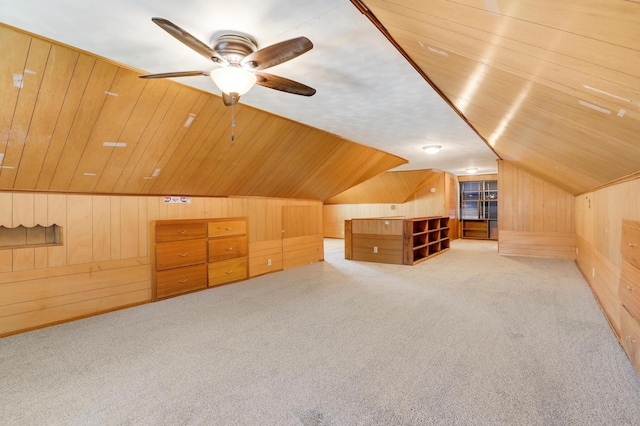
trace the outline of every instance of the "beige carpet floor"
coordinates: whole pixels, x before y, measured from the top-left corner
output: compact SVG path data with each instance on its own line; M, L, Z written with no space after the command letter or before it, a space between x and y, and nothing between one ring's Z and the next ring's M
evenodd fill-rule
M342 240L326 240L326 261L156 303L0 339L0 425L532 425L640 425L640 378L636 375L573 261L497 256L495 242L454 241L450 251L414 267L343 260Z

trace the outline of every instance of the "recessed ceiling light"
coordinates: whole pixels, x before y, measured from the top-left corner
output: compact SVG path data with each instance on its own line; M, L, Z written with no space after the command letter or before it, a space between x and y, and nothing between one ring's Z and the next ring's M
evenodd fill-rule
M474 174L477 173L478 169L476 168L468 168L467 167L466 172L470 174Z
M438 145L427 145L429 146L424 146L423 149L426 153L430 154L434 154L438 152L439 152L442 147Z

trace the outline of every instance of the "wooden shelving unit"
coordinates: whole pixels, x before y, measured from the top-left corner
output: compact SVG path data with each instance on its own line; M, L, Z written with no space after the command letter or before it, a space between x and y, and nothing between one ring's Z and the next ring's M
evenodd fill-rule
M404 219L403 242L403 264L414 265L450 249L449 229L448 225L449 217L434 217L432 218L424 218Z
M345 258L349 259L385 263L414 265L428 259L449 249L450 245L448 217L427 217L423 218L372 218L347 220L345 224Z
M460 207L462 238L479 239L498 239L498 197L497 180L479 180L475 181L465 181L460 183L461 202Z

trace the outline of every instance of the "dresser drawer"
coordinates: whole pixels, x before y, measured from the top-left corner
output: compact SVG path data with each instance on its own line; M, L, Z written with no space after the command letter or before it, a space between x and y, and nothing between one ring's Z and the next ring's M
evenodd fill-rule
M206 238L206 224L203 222L199 223L187 222L182 223L156 223L155 230L155 240L157 243L171 241L180 241L193 239Z
M624 307L621 307L620 312L620 319L621 339L622 345L636 371L640 374L640 325L627 311Z
M619 282L618 295L620 301L634 317L640 321L640 270L624 260L622 262L621 273Z
M636 267L640 269L640 222L635 221L623 220L621 248L622 258Z
M247 256L247 240L246 236L235 236L237 237L218 238L209 240L209 262Z
M156 269L159 270L202 263L206 263L207 239L200 240L191 240L175 242L166 242L156 244Z
M157 273L157 292L156 294L158 299L207 287L207 269L206 264L200 264L198 265L164 270Z
M214 262L208 264L208 285L213 286L247 278L247 258L244 257Z
M236 235L242 235L246 234L246 220L230 220L226 221L208 222L208 237L216 237Z

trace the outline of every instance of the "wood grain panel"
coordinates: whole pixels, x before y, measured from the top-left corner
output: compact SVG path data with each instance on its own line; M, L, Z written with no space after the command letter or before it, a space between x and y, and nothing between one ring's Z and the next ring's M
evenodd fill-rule
M619 320L620 312L620 303L617 292L620 273L620 269L591 245L582 238L578 236L577 241L578 252L576 256L576 262L581 271L591 288L614 332L618 335L620 334L620 324Z
M21 280L0 285L0 299L3 307L20 303L31 302L37 307L37 302L41 303L45 300L71 294L81 294L87 291L100 289L109 287L146 281L149 289L149 264L101 270L92 270L92 268L82 268L87 272L75 272L69 268L58 270L57 275L50 277L42 277L42 274L24 274L25 277L32 276L31 280ZM12 310L12 315L20 311L13 311L13 308L6 308ZM58 304L53 302L53 306Z
M0 161L0 178L5 170L13 170L7 167L17 167L19 164L12 164L4 158L11 133L10 131L18 100L21 90L21 81L24 75L24 70L29 50L31 39L28 35L16 32L6 27L0 26L0 57L3 58L0 64L0 75L7 76L0 80L0 154L4 157Z
M93 259L92 251L93 245L92 200L90 196L71 195L66 198L67 206L67 223L73 223L74 226L67 226L66 236L67 256L66 264L71 265L91 262Z
M36 225L35 220L35 194L15 193L13 196L12 204L13 208L12 217L12 227L16 227L22 225L26 227L32 227Z
M303 206L282 206L282 227L285 239L311 235L318 235L322 234L322 208L321 204L317 203L315 205Z
M519 255L565 259L575 259L576 238L574 233L542 232L512 231L500 231L499 244L499 254Z
M167 81L155 81L158 84L148 85L146 90L153 90L153 93L162 93L162 98L154 104L152 103L145 103L141 113L150 118L142 134L132 146L132 151L129 155L125 164L120 166L118 172L118 179L112 187L111 192L121 193L126 192L124 189L135 171L137 179L152 178L155 169L149 170L147 166L144 170L139 170L142 159L146 157L148 162L150 155L148 151L149 147L155 140L155 135L181 90L181 86L172 85ZM104 184L108 187L108 183Z
M111 212L111 204L108 197L92 197L92 251L92 261L96 262L111 259L111 244L110 240L111 234L110 224Z
M352 234L352 260L366 261L395 264L403 264L403 240L402 235L372 234Z
M68 135L50 184L49 189L53 190L64 191L69 189L73 176L77 169L81 158L87 146L108 95L106 94L111 86L118 70L118 66L102 61L96 61L79 103Z
M0 168L0 188L13 188L15 179L23 152L25 144L27 143L29 130L38 98L47 57L51 48L51 44L42 40L32 38L29 48L29 52L21 74L20 91L12 116L11 129L4 150L3 164L10 166Z
M283 269L289 269L324 260L323 238L319 235L310 235L291 238L285 238L283 241Z
M101 109L93 124L93 128L81 156L77 161L77 166L69 184L69 190L76 192L92 192L96 186L97 182L109 160L111 153L124 148L102 145L106 142L111 143L127 143L121 136L134 107L139 98L144 86L137 83L137 73L123 68L118 68L110 85L103 89L107 95L104 99Z
M272 240L249 243L249 276L252 277L268 273L279 271L283 270L283 243L282 239ZM271 261L271 265L269 265L269 260Z
M121 231L120 242L121 246L120 251L121 258L127 258L138 257L139 245L139 228L142 226L147 227L146 222L142 225L139 220L139 203L137 197L122 197L120 200L121 207L120 218Z
M371 219L351 219L352 233L355 234L365 234L388 235L403 235L403 220L401 219L384 218L384 219L373 218Z
M68 321L72 319L77 319L145 303L149 302L149 289L143 289L79 302L75 303L52 307L43 311L35 311L27 312L3 318L0 322L0 337L20 332Z
M131 172L132 166L130 161L132 157L137 158L134 154L139 153L138 146L155 115L156 110L160 104L169 88L168 84L142 86L142 91L135 104L118 139L127 144L126 147L114 147L110 152L106 164L97 179L94 191L100 193L107 193L112 191L118 182Z
M499 173L498 188L501 200L498 204L499 230L499 254L508 254L566 258L574 259L575 255L575 246L573 208L574 201L573 196L506 161L500 160L498 164Z
M156 164L156 168L161 170L160 174L153 179L146 179L141 192L148 193L166 193L167 189L171 184L175 170L185 167L184 157L190 145L201 142L195 139L195 133L192 127L184 124L193 116L197 116L203 113L202 109L208 104L211 105L211 101L210 96L200 92L199 96L195 97L192 105L188 106L186 110L173 110L171 114L182 119L172 138L166 140L165 148Z
M154 193L170 193L175 181L182 173L185 164L190 164L193 160L208 130L212 120L218 120L217 114L219 109L224 107L223 103L219 102L219 99L213 97L201 96L185 118L185 124L187 120L193 119L193 121L182 135L182 139L173 141L173 144L177 144L174 149L168 149L164 154L158 166L163 171L156 179L148 181L146 185L151 187L147 192Z
M96 59L84 54L79 54L74 64L68 64L73 67L73 73L65 92L64 101L59 112L55 127L47 148L43 163L39 171L28 169L23 172L28 174L36 173L38 177L35 189L40 190L47 190L51 188L51 182L58 166L66 146L67 139L70 137L72 128L76 120L80 118L78 115L81 102L96 63ZM32 189L25 185L22 189ZM53 111L50 111L51 114L57 114ZM73 58L68 59L73 63Z
M161 159L166 152L172 153L177 143L188 130L183 124L194 106L201 101L201 93L182 87L168 109L151 136L151 143L146 144L144 155L139 158L132 173L123 188L124 192L135 193L143 193L145 188L151 179L144 179L149 177L153 178L162 173L162 166Z

